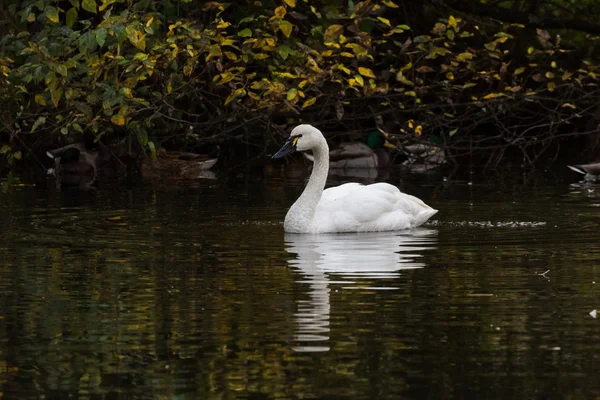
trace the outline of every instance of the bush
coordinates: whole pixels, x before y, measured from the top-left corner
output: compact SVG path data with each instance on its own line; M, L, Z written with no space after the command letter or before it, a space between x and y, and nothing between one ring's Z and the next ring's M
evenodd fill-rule
M392 0L354 2L298 1L224 3L189 0L174 4L169 1L79 0L62 1L38 0L11 10L19 25L3 37L0 67L8 82L0 87L2 132L0 152L9 164L21 158L22 150L44 148L65 140L78 140L86 133L107 144L132 134L146 151L154 154L157 143L176 137L179 146L190 147L239 139L241 133L262 132L249 138L259 146L301 120L317 124L329 132L343 130L361 132L376 126L396 140L419 137L425 132L438 134L445 145L460 151L465 141L502 153L507 144L519 146L526 154L529 146L544 148L560 135L572 135L579 121L591 116L598 101L596 64L572 58L573 51L562 47L560 37L538 29L536 43L527 43L529 29L523 25L491 23L481 27L455 16L440 17L429 32L413 32ZM472 133L482 133L481 126L491 126L495 129L473 139Z

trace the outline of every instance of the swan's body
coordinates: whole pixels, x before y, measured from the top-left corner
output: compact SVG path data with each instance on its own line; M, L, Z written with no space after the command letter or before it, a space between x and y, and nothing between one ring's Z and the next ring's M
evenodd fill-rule
M595 181L600 180L600 162L594 163L581 165L577 165L573 166L567 165L567 167L574 171L584 175L584 179L587 181Z
M326 141L321 132L310 125L298 125L291 133L287 143L272 158L279 158L296 151L312 150L314 158L314 167L308 183L302 194L289 210L284 220L284 231L292 233L361 232L370 231L387 231L407 229L421 225L437 212L416 197L403 193L395 186L385 183L378 183L366 186L356 183L350 183L324 190L329 168L329 149Z

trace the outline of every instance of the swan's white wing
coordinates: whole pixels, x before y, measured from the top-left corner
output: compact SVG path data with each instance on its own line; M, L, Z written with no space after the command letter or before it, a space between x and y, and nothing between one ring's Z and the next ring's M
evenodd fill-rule
M349 195L354 192L357 188L365 186L359 183L347 183L341 185L329 188L324 190L321 198L321 202L325 202L334 201L342 197Z
M436 212L416 197L402 193L394 186L384 183L380 183L364 186L354 182L325 190L316 210L315 221L320 231L339 231L407 229L422 224Z

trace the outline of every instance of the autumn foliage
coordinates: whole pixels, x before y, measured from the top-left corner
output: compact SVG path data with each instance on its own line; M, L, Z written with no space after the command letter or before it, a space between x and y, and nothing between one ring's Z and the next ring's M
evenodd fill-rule
M559 35L517 24L486 23L484 27L465 17L439 16L427 32L416 32L407 25L393 0L352 2L296 1L222 3L190 0L175 4L167 1L104 0L36 1L9 9L15 24L3 37L0 66L5 82L1 85L0 136L1 158L11 164L30 153L88 134L106 144L130 135L150 155L167 140L188 148L217 143L233 143L242 136L263 150L275 135L284 134L289 126L301 121L316 123L328 132L364 132L377 126L395 140L425 140L434 133L454 155L478 147L489 150L491 159L501 158L507 145L518 146L531 162L555 139L580 133L598 107L597 65L564 46Z

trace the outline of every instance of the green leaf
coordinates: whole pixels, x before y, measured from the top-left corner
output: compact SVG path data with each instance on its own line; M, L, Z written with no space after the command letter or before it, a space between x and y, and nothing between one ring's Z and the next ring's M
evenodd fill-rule
M70 0L71 5L78 10L80 8L80 4L79 0Z
M251 29L247 28L246 28L236 34L240 37L250 37L252 36L252 32Z
M457 133L458 129L457 127L456 129L454 129L449 132L449 136L451 137Z
M288 21L282 20L280 23L279 28L284 35L288 38L289 38L291 34L293 29L293 25Z
M83 129L82 128L78 123L74 123L72 126L77 132L82 133L83 133Z
M67 135L68 133L68 128L66 127L62 127L61 130L60 129L62 135Z
M74 24L77 19L78 14L76 9L77 8L73 7L69 9L66 14L66 23L67 27L72 28Z
M96 31L96 36L95 34L96 41L101 48L104 44L106 40L107 35L107 31L103 26Z
M65 65L60 64L60 65L57 66L56 71L58 73L61 75L66 77L67 75L67 69Z
M31 7L27 7L22 13L21 21L19 22L23 23L27 22L32 12L32 11ZM35 15L34 16L35 18Z
M364 86L364 80L362 76L360 75L355 75L354 77L357 82L360 86Z
M49 6L47 6L45 10L45 14L48 19L54 23L58 23L59 21L59 16L58 11L55 7Z
M292 52L293 51L288 45L284 44L280 46L279 47L279 53L280 57L284 60L288 59L287 58Z
M97 5L95 0L82 0L81 7L85 10L92 13L97 13Z
M157 158L156 153L156 149L154 144L152 141L148 141L147 143L148 147L149 148L151 152L151 156L153 161L156 161Z
M31 133L33 133L39 126L44 124L46 120L46 117L42 116L41 116L37 118L37 119L33 125L32 130L31 128Z
M0 154L4 154L8 152L9 150L10 152L10 147L7 145L3 145L0 149Z
M57 89L51 92L51 100L54 106L57 108L61 97L63 93L63 89L61 88L57 88Z

